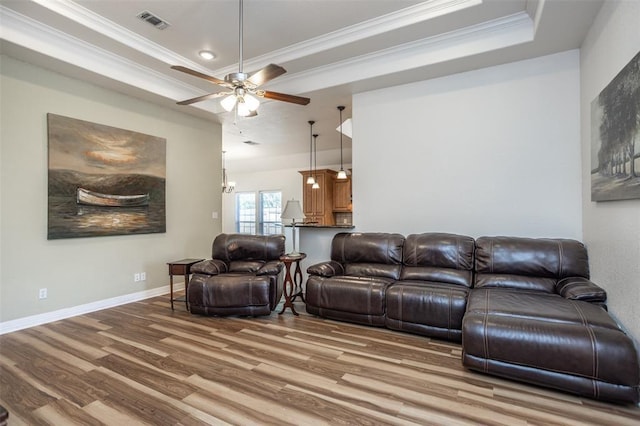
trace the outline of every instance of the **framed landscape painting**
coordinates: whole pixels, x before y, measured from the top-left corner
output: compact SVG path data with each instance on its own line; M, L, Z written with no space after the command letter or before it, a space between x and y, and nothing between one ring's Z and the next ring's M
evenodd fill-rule
M602 91L591 103L591 201L608 201L640 198L640 53L638 53Z
M48 133L48 239L106 236L130 234L162 233L166 231L165 185L166 177L166 139L49 113L47 117Z

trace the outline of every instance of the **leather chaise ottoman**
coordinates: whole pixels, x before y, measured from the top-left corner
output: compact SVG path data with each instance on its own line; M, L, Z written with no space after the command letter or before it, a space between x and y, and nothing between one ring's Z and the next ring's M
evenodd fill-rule
M466 367L486 373L575 393L593 398L626 403L636 403L638 397L639 369L637 356L632 342L601 306L582 301L566 299L558 295L518 290L492 289L476 289L470 295L464 322L463 363Z

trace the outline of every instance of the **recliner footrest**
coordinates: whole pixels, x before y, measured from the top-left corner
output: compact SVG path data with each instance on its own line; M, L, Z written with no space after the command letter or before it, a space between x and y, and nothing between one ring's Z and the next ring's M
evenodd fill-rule
M254 276L243 274L226 274L213 276L199 275L194 275L188 287L188 296L189 308L192 313L211 315L267 315L271 313L269 297L270 280L269 276Z

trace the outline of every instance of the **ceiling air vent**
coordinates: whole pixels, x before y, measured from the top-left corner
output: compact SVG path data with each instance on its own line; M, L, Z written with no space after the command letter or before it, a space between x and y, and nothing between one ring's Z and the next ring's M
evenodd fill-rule
M247 140L242 142L245 144L253 146L258 145L259 145L259 142L251 141L252 140Z
M158 29L161 30L165 29L171 25L164 20L155 15L148 11L143 11L137 15L138 18L145 21L149 23Z

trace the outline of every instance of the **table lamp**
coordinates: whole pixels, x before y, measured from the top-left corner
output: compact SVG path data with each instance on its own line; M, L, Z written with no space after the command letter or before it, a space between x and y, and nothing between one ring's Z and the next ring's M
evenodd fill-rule
M296 249L296 219L303 220L305 216L302 211L299 201L292 199L293 200L288 200L284 210L281 215L281 219L290 219L292 222L293 244L293 252L289 255L299 255Z

